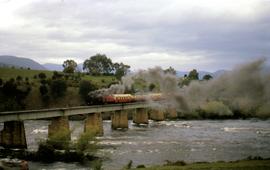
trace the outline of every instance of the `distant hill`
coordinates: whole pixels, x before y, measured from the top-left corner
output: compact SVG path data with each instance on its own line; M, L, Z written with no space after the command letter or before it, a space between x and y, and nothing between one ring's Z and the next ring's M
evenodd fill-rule
M63 66L60 64L46 63L47 64L43 64L43 68L44 66L47 70L56 71L63 71Z
M212 72L202 71L198 71L199 75L199 79L202 79L204 75L208 74L215 78L220 76L226 72L228 71L226 70L217 70L219 71ZM187 71L176 71L176 75L179 77L184 77L185 73L187 75L190 73Z
M47 69L35 61L27 58L22 58L14 56L4 55L0 55L0 67L11 67L13 66L19 68L21 67L26 68L30 68L34 70L45 70Z
M51 63L50 63L43 64L44 67L49 70L54 71L63 71L63 67L62 64L55 64ZM81 72L82 71L83 65L81 62L79 65L78 63L78 68Z

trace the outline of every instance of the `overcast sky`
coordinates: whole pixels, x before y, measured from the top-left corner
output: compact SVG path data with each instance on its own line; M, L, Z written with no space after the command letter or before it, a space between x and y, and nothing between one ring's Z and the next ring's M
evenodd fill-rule
M0 55L12 55L30 58L40 63L55 63L62 64L65 59L74 59L78 64L97 53L105 54L115 62L123 62L130 65L133 70L157 66L167 67L171 66L178 70L188 70L195 68L200 70L213 71L220 69L230 69L235 65L262 57L269 58L270 54L270 0L169 0L0 0Z

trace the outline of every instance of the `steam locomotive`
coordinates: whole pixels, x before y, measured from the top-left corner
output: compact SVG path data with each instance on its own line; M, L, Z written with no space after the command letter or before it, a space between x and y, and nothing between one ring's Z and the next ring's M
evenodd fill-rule
M153 93L140 95L124 94L111 94L105 95L101 93L97 92L90 92L88 95L87 102L89 105L98 104L110 104L123 103L127 103L143 101L156 101L164 99L161 93Z

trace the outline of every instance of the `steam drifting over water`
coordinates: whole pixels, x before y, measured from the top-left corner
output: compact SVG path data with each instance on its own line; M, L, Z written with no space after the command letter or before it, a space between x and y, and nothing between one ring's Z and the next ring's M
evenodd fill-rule
M195 116L201 112L209 116L213 115L220 116L232 116L235 112L243 114L241 115L251 116L270 117L270 73L264 71L266 59L260 59L244 65L238 66L230 72L227 72L221 76L208 81L192 81L188 86L180 87L179 82L181 83L181 79L169 73L164 73L161 67L157 67L146 70L142 70L131 75L128 75L122 78L121 84L113 85L108 89L102 91L107 94L116 93L123 93L131 88L134 84L136 80L141 80L148 86L154 84L159 87L160 92L164 94L166 98L166 102L163 102L162 107L166 108L169 106L175 107L180 114L192 114Z

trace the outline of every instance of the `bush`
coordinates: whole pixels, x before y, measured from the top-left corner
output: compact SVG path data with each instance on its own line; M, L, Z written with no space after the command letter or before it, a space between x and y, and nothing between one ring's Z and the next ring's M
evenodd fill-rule
M233 115L233 112L229 109L230 108L222 103L224 102L216 101L211 101L209 102L208 102L203 105L202 104L201 110L202 108L202 113L201 113L203 117L209 118L222 117L228 117Z
M16 81L22 81L24 79L20 76L17 76L16 79Z
M14 79L10 79L10 80L6 82L3 86L3 94L8 97L12 97L16 95L17 86L14 81Z
M60 73L59 74L56 70L55 72L54 70L52 78L54 80L58 79L62 79L64 75Z
M46 162L50 163L48 162L53 162L54 160L55 155L55 151L54 147L50 144L46 142L41 142L39 145L37 153L37 157L38 157L40 161Z
M79 138L76 144L76 148L78 152L92 152L96 151L95 134L96 133L90 132L84 132L86 133L82 133Z
M67 91L67 86L66 81L62 80L53 80L51 83L50 88L52 96L56 98L64 96L66 91Z
M38 76L40 79L46 79L46 74L44 73L39 73Z
M48 89L46 85L41 85L39 89L40 92L42 96L46 95L48 93Z
M89 81L84 80L80 82L79 89L79 93L82 98L86 101L88 96L88 93L92 91L96 90L96 88L94 84L93 84Z
M145 165L139 165L135 168L146 168Z
M47 143L51 145L55 149L65 150L69 150L70 138L71 131L70 133L70 131L65 129L66 128L62 128L58 131L60 132L56 132L48 138Z

